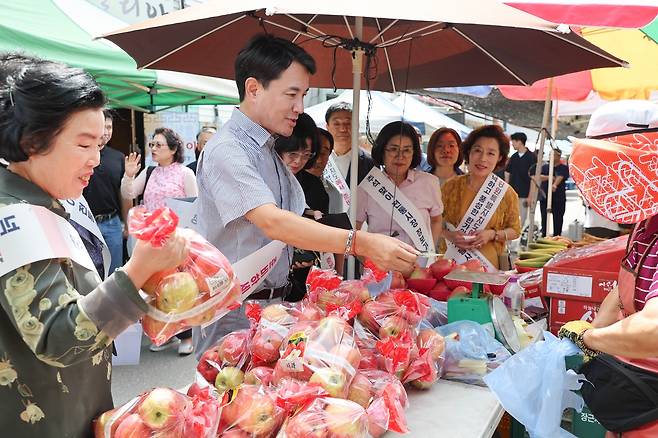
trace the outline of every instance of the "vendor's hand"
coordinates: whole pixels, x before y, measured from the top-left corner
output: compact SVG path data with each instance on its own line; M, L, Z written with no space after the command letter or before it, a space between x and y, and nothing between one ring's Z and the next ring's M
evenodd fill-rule
M403 273L410 273L414 268L419 252L411 246L395 238L380 234L357 231L355 238L355 247L358 255L363 256L369 259L380 269L388 271L393 270L399 271Z
M134 178L140 170L141 166L141 155L132 151L125 159L125 175L130 178Z
M496 234L495 230L482 230L475 234L474 233L475 239L471 241L471 247L476 249L480 248L489 242L495 239Z
M561 338L567 338L576 344L583 352L585 356L585 361L587 361L598 355L598 352L589 348L584 342L583 336L586 331L593 328L592 324L586 321L580 320L576 320L568 322L562 326L558 332L558 336Z
M313 212L313 216L315 220L319 220L323 217L323 213L322 212L318 210L314 210Z
M175 232L165 243L162 247L153 247L148 241L137 240L136 244L131 257L124 267L124 270L131 279L137 288L141 288L145 281L157 272L170 269L175 268L182 264L188 256L189 250L189 245L186 239L182 236Z

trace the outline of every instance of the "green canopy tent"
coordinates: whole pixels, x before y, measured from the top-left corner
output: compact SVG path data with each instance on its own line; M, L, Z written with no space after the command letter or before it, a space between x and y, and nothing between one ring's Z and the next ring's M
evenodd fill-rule
M108 96L110 106L128 108L145 112L154 112L156 106L162 108L183 105L211 105L234 104L238 102L237 89L232 81L182 73L158 70L138 70L134 60L121 49L109 42L92 39L98 34L125 26L124 23L82 0L22 0L18 2L3 2L0 18L0 51L19 51L83 68L94 76Z

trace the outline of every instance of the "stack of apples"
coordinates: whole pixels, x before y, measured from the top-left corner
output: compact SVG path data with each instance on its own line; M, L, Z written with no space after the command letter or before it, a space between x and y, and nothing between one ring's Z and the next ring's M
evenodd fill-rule
M439 259L426 268L417 267L406 280L409 288L439 301L445 301L454 294L468 294L472 288L472 283L463 281L444 279L451 272L456 270L476 272L487 272L481 262L475 259L467 261L462 264L457 264L453 259ZM493 287L492 292L497 293L502 293L502 287Z
M216 438L220 417L220 404L218 400L208 394L200 394L194 397L189 397L172 389L164 388L155 388L130 401L125 405L104 413L94 421L94 438L127 438L172 437L208 438Z

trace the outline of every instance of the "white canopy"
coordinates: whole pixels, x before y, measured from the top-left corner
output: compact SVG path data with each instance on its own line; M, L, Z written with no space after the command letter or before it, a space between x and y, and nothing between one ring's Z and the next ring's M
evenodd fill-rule
M465 125L458 122L421 101L412 95L404 93L391 102L400 108L404 112L405 118L421 121L435 129L442 127L447 127L456 130L460 135L464 139L472 129Z
M385 93L377 91L371 91L372 107L369 115L370 125L370 129L373 134L378 132L388 123L395 121L403 120L413 124L422 124L423 120L417 119L404 114L402 109L387 98ZM346 90L337 97L305 109L306 113L311 116L318 126L322 127L326 127L325 116L327 110L332 104L343 102L352 104L353 98L353 94L352 90ZM365 132L366 122L366 116L368 104L367 92L362 90L360 96L360 119L359 117L360 132Z

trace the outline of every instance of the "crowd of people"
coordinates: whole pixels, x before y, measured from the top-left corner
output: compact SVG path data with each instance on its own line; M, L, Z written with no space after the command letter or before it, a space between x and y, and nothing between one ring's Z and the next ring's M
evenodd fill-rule
M400 121L387 124L375 138L371 154L359 149L357 169L352 169L351 107L346 104L333 105L326 113L326 131L304 113L303 99L316 68L314 59L300 47L288 41L265 35L253 39L237 56L235 70L240 103L222 129L203 128L197 138L197 162L183 166L183 142L177 133L166 127L156 129L147 146L156 165L141 170L141 155L134 152L125 157L107 145L112 136L113 119L99 85L82 70L20 54L3 54L0 58L0 157L10 164L0 170L0 206L14 216L2 218L4 234L15 232L24 247L39 248L46 236L37 225L19 227L20 220L33 216L46 219L66 239L83 244L49 248L37 254L2 247L2 255L11 262L0 266L1 304L5 313L0 318L0 397L4 410L0 424L9 436L91 436L91 419L112 407L110 388L112 339L144 315L147 306L137 292L153 273L179 265L188 252L184 239L175 234L159 249L141 241L131 242L127 263L122 250L127 211L136 199L151 211L165 205L166 198L197 197L198 232L234 263L277 240L285 244L276 265L250 298L262 303L302 299L305 273L326 254L333 255L336 269L342 272L346 256L370 259L382 269L411 273L421 252L444 252L458 261L476 258L496 270L507 242L518 238L527 215L528 194L533 183L542 194L552 191L555 234L561 233L567 171L556 151L553 185L548 188L548 165L543 166L539 181L532 176L537 159L525 146L525 134L513 134L511 142L517 152L507 161L511 141L498 125L480 126L463 139L452 129L442 128L430 135L425 169L418 133L412 125ZM179 354L201 353L228 332L248 326L243 306L206 328L203 337L197 329L180 335ZM347 229L322 224L323 216L343 213L351 206L350 189L358 193L357 223ZM79 199L83 193L99 231L80 225L62 200ZM105 267L100 233L112 262ZM351 172L357 172L359 188L350 188Z

